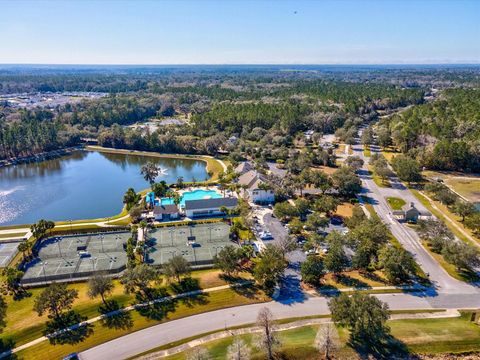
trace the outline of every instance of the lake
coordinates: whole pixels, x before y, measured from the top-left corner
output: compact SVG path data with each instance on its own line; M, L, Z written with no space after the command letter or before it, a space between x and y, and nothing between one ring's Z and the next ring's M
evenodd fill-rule
M91 219L115 215L121 211L123 195L128 188L132 187L137 191L149 188L148 184L140 173L140 167L148 161L152 161L165 170L165 174L159 176L156 181L164 180L168 183L174 183L180 175L187 181L202 181L208 178L205 162L197 160L165 158L85 151L78 151L66 156L38 163L22 164L0 168L0 225L31 224L41 219L56 220L68 220Z

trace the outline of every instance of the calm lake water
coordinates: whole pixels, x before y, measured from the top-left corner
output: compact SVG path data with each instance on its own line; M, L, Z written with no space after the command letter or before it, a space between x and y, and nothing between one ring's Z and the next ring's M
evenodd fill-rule
M195 180L202 181L208 178L205 162L186 159L171 159L119 154L113 154L85 151L79 151L67 156L39 163L24 164L0 168L0 225L23 224L33 223L43 218L50 220L66 220L91 219L118 214L122 207L123 194L131 186L138 192L150 186L140 174L140 167L148 161L153 161L166 170L165 174L158 176L157 181L164 180L168 183L174 183L180 175L187 181Z

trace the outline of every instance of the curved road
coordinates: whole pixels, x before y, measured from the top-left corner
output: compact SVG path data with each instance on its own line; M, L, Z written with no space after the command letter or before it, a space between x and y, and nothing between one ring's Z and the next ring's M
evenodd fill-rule
M247 305L200 314L168 322L147 328L121 337L82 352L80 356L82 360L125 359L166 344L184 339L188 337L197 336L212 331L219 331L229 327L255 323L257 314L260 308L267 306L277 319L298 317L324 314L328 314L328 299L324 297L308 297L304 300L285 302L272 302L261 304ZM480 297L476 294L439 294L433 297L423 293L416 294L389 294L375 295L381 300L387 302L392 310L447 308L480 308Z
M223 330L227 327L243 325L254 323L259 309L265 306L269 308L277 319L328 314L328 298L316 296L309 296L300 292L289 292L288 296L297 296L293 299L281 300L267 303L242 306L205 313L161 324L129 334L84 351L80 355L82 360L119 359L125 359L160 346L189 337L201 335L207 332ZM385 196L395 196L403 198L408 202L412 201L418 204L417 200L409 190L400 186L393 189L380 188L376 185L368 174L368 170L365 163L360 175L364 188L363 192L371 198L373 207L382 220L387 223L392 233L408 251L412 253L418 263L429 276L435 286L424 292L392 294L380 294L375 296L388 304L391 310L422 309L457 309L480 308L480 290L476 287L451 278L446 272L424 248L416 232L400 223L390 214L391 210L385 200ZM363 147L356 145L354 148L355 154L367 161L363 154ZM418 207L423 208L420 203Z

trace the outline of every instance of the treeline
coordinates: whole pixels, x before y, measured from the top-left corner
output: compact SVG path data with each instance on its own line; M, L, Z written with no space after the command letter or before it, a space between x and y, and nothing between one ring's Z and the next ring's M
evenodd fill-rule
M4 159L14 157L27 156L64 147L72 146L79 143L80 139L77 133L63 131L61 124L55 121L51 112L42 110L32 111L22 110L20 113L20 120L8 123L0 120L0 159Z
M468 171L476 172L480 171L480 89L449 89L444 91L440 99L431 103L416 106L388 120L384 120L380 124L383 145L391 143L402 151L416 157L420 164L430 169Z

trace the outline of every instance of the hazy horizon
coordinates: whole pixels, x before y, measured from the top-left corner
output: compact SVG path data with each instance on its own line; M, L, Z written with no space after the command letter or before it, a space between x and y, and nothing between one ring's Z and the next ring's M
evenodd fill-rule
M372 0L316 1L301 0L295 1L217 1L213 0L183 1L55 1L7 0L1 2L0 23L4 51L0 55L0 64L131 65L323 65L480 64L480 23L477 18L480 13L480 2L471 0L447 1L443 0L391 1Z

